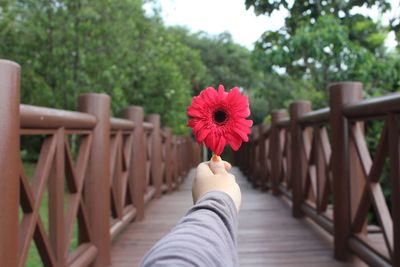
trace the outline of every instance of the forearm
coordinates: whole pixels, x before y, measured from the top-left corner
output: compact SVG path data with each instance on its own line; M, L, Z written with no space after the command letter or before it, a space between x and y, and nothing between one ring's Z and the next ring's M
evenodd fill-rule
M231 198L225 193L214 191L206 194L192 207L186 215L171 232L157 243L147 254L144 258L141 265L142 267L167 266L238 266L237 247L236 243L237 221L237 212L234 204Z

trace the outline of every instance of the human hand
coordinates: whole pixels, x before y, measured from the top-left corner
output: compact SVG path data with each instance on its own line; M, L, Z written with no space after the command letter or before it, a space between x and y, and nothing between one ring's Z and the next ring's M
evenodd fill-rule
M231 164L227 162L222 160L219 156L214 155L211 160L207 162L203 162L198 165L196 172L196 176L193 185L192 190L193 200L195 204L199 199L205 194L212 191L220 191L225 193L229 195L232 199L236 207L237 211L239 211L241 203L241 192L239 187L235 180L235 176L228 171L231 169Z

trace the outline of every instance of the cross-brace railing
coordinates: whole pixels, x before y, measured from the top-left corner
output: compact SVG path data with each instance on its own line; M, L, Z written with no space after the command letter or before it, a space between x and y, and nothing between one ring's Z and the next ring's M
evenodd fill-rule
M294 217L308 216L334 237L334 256L340 260L345 260L351 252L357 255L371 266L400 266L400 104L400 94L396 94L364 100L362 98L362 84L355 82L344 82L329 85L329 107L311 112L311 103L307 101L295 101L289 107L289 117L284 110L275 111L271 115L271 124L254 126L249 143L236 155L236 162L248 176L254 186L284 197L290 201Z
M105 94L87 94L80 96L78 101L79 111L68 111L34 106L20 105L19 88L20 78L20 67L15 63L0 59L0 191L0 266L25 266L34 241L43 266L109 266L111 241L132 221L144 219L146 203L153 199L161 197L163 192L168 193L177 188L190 168L200 161L200 148L190 137L172 135L171 129L167 127L161 128L160 115L152 113L144 119L143 108L138 106L127 107L122 113L123 118L114 118L110 116L110 97ZM21 139L25 143L33 140L40 145L37 154L37 162L28 164L35 169L28 174L26 162L21 161Z

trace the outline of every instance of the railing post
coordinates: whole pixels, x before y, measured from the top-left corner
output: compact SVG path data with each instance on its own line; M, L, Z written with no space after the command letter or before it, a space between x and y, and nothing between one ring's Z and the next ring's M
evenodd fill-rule
M185 138L185 142L186 150L185 148L186 158L186 169L185 173L186 175L189 171L191 167L191 162L193 158L193 152L189 136L186 136Z
M196 146L197 150L197 155L196 162L194 167L198 167L196 166L202 162L202 146L195 141L193 139L193 144Z
M188 136L187 139L189 149L189 153L188 168L190 170L194 164L195 159L194 159L196 155L195 148L192 143L190 136Z
M143 142L143 137L144 133L143 128L144 112L142 107L138 106L131 106L123 109L123 117L130 120L134 122L134 128L132 148L132 153L129 174L132 196L132 200L134 205L136 209L136 219L141 221L144 217L144 191L146 172L145 165L146 167L146 146Z
M173 135L172 138L172 158L173 164L172 175L173 179L174 189L178 189L178 163L177 159L178 159L177 155L178 151L177 139L176 135Z
M250 162L252 155L253 138L251 134L249 137L249 142L245 144L245 149L242 155L242 159L243 161L242 166L242 170L246 175L248 180L250 180L249 169Z
M176 154L177 172L177 179L178 185L180 185L183 179L182 178L182 143L181 136L176 136Z
M180 161L179 168L180 178L180 182L181 184L184 180L184 148L185 150L184 144L184 140L183 136L179 136L179 163Z
M259 171L258 173L259 161L259 129L258 125L256 125L252 127L252 132L253 140L252 144L253 144L252 148L251 163L250 169L251 173L251 180L253 188L257 188L258 186L259 176L258 178Z
M183 145L182 136L178 136L177 139L178 144L177 149L177 153L178 171L178 175L179 183L180 185L183 181Z
M291 154L292 170L291 174L292 188L293 205L292 206L292 213L294 217L301 217L303 214L301 208L303 201L303 191L306 172L307 158L306 160L305 155L303 152L302 143L303 133L302 129L298 122L299 117L311 111L311 103L308 101L297 101L290 104L290 131L292 143L291 146L292 153Z
M96 116L97 122L93 132L93 138L90 155L90 159L88 167L88 176L85 180L84 194L88 209L89 219L93 236L93 242L98 250L97 256L92 266L108 266L110 263L110 173L109 165L110 159L110 97L105 94L84 94L79 97L79 110Z
M343 115L343 107L347 104L358 101L362 99L362 84L355 82L343 82L330 85L329 89L330 97L330 121L332 129L332 161L334 208L334 254L336 259L345 261L349 254L348 240L351 233L350 189L349 164L349 146L348 121Z
M266 191L267 189L266 179L267 175L267 158L265 140L266 140L265 135L265 130L267 129L265 124L260 124L258 127L258 132L259 130L258 136L259 136L258 140L259 152L259 161L258 159L259 164L258 171L259 181L259 185L261 189L261 190Z
M255 127L254 125L251 129L251 133L249 137L249 147L248 154L246 162L245 173L249 181L253 184L254 176L253 178L254 172L254 166L255 154L256 138Z
M167 191L168 193L172 192L173 189L172 184L172 137L172 132L171 128L165 126L164 131L165 135L164 154L164 173L165 181L167 185Z
M390 169L390 173L392 192L391 198L392 208L391 212L393 220L393 243L392 264L396 267L400 266L400 178L400 164L399 166L400 158L400 138L399 134L400 130L399 125L398 115L393 113L389 115L389 153Z
M246 176L249 181L251 181L249 169L250 161L252 157L253 138L252 132L249 136L249 140L248 143L245 144L245 150L242 155L242 159L243 161L242 166L242 170L243 172Z
M201 149L200 145L191 138L190 139L190 140L193 151L194 154L192 163L191 163L193 168L197 167L201 160Z
M21 167L19 154L20 152L20 114L19 110L20 98L20 66L12 61L0 60L0 112L1 116L0 123L0 128L1 132L0 139L0 187L2 191L0 195L0 266L18 266L18 231L19 225L18 221L19 201L19 171Z
M182 178L184 179L186 174L188 170L188 160L190 156L189 154L189 150L187 140L188 139L184 136L182 136L183 147L182 150L183 156L182 154L183 171L183 176Z
M261 125L258 125L258 158L259 156L258 163L259 165L257 170L258 180L258 186L259 184L261 190L265 190L266 188L265 180L266 174L266 158L265 141L264 130L265 128L263 124L259 124Z
M282 157L281 140L280 142L281 135L280 130L277 124L280 120L286 117L286 112L283 110L278 110L271 113L271 168L271 172L272 190L274 195L280 195L279 185L281 177L282 171Z
M160 114L151 114L146 117L147 121L152 123L154 127L152 132L151 139L152 144L151 145L152 152L151 155L151 169L152 181L155 188L155 198L160 198L162 194L162 183L161 160L162 162L161 155L161 148L162 148L160 128Z

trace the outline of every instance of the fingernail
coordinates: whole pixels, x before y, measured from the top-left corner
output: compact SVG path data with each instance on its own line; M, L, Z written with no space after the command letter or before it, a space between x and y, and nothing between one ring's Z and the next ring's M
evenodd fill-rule
M212 161L214 162L218 162L222 161L221 157L214 154L212 157Z

